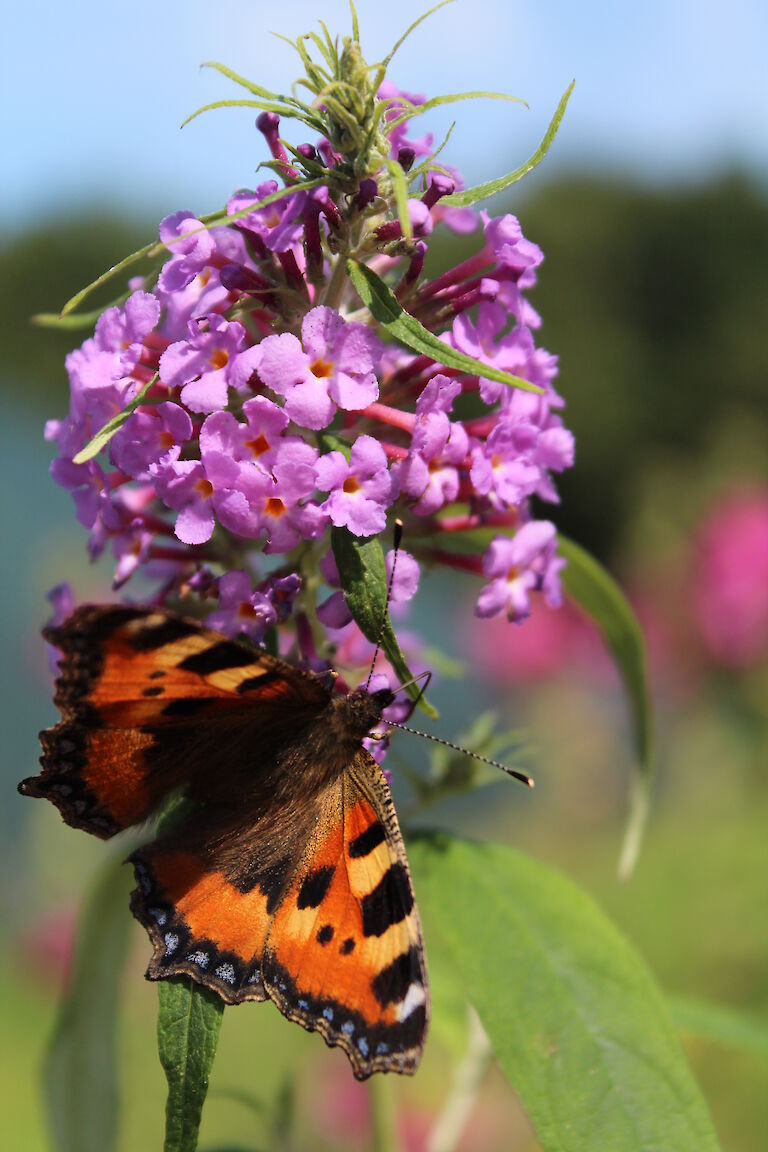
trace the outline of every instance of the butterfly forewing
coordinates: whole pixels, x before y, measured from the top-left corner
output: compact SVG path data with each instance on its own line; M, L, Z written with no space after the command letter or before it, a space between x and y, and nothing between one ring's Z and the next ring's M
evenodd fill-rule
M63 716L58 725L42 733L42 775L21 782L20 791L53 800L68 823L104 838L149 817L171 792L184 788L199 798L240 785L243 740L258 741L265 755L284 740L287 719L293 731L302 729L327 703L329 692L322 682L245 644L230 640L192 620L162 612L119 606L86 606L77 610L61 627L46 630L46 638L62 651L55 701Z

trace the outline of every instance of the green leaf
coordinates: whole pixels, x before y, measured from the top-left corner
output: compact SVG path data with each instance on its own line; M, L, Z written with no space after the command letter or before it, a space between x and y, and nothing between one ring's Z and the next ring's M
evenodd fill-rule
M416 28L430 16L448 4L453 2L453 0L440 0L442 1L425 12L410 25L397 41L389 53L384 59L378 67L383 79L383 74L399 48ZM378 88L379 83L375 83L373 87Z
M247 90L254 95L271 102L291 105L308 114L312 113L310 106L291 96L273 93L249 80L220 62L212 61L206 61L200 66L213 69Z
M159 981L158 1050L168 1083L164 1152L196 1152L202 1110L208 1088L209 1073L214 1059L225 1005L218 995L186 978Z
M674 1021L685 1032L764 1057L768 1057L768 1021L752 1019L734 1008L689 997L676 995L667 997Z
M410 104L398 96L397 101L408 104L407 110L387 123L387 132L390 132L402 124L441 105L484 98L520 103L527 107L527 102L521 98L516 97L503 93L481 90L450 94L431 98L422 104Z
M401 165L396 160L386 159L385 163L391 177L402 234L406 239L411 240L413 235L412 226L408 209L409 190L407 177Z
M524 177L538 165L546 154L556 135L575 84L575 79L565 91L547 130L538 148L523 165L506 175L474 187L442 197L441 205L460 207L474 204L502 191Z
M65 315L54 313L42 313L34 314L31 318L31 323L37 327L62 330L86 330L92 328L105 310L111 307L122 306L130 293L125 292L115 299L99 308L87 313L81 313Z
M644 639L640 625L632 608L616 581L593 557L573 541L560 535L558 551L569 562L562 575L563 584L569 595L596 624L621 676L628 703L638 764L630 799L630 812L619 864L619 875L623 880L630 875L636 862L649 812L653 769L653 728Z
M663 996L638 955L587 894L553 870L504 846L470 843L441 835L411 839L408 852L429 954L434 947L446 948L491 1041L497 1061L523 1102L544 1152L716 1152L717 1142L705 1104L689 1068Z
M159 373L155 373L151 379L145 383L135 396L122 411L109 420L93 438L73 458L73 464L83 464L97 456L107 444L115 433L123 426L135 410L145 399L153 386L159 378Z
M81 302L94 291L113 277L144 258L151 258L163 252L165 247L161 242L152 241L124 258L101 274L98 278L79 291L66 302L61 311L62 318L75 311Z
M257 108L263 111L273 112L282 117L297 119L309 127L319 131L325 130L323 124L316 115L308 114L287 105L262 100L228 99L209 103L201 107L185 118L181 125L182 128L203 113L224 108L239 107Z
M428 356L437 362L466 373L539 394L544 391L528 381L484 364L452 348L423 327L419 321L404 310L388 287L379 276L363 263L351 259L347 261L348 273L361 299L373 316L390 334L415 351Z
M79 921L71 981L60 1006L58 1018L45 1061L43 1076L44 1095L55 1152L111 1152L116 1147L118 1112L118 1087L116 1042L118 985L127 954L132 921L127 907L132 880L130 870L113 860L100 876L86 900Z
M345 528L333 527L332 532L332 546L346 600L353 617L367 639L375 644L381 639L381 646L401 682L412 680L412 674L401 651L386 608L387 577L383 550L377 537L363 539L356 537ZM411 684L406 690L412 700L419 698L419 706L432 718L437 718L437 712L420 693L419 685Z

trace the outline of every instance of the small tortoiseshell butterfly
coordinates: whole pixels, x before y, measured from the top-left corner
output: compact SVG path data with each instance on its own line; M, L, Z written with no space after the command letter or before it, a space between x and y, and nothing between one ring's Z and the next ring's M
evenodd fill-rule
M333 693L333 675L318 676L206 628L203 624L162 611L116 605L79 607L64 624L43 634L63 652L55 699L62 721L42 734L42 773L19 784L22 794L51 799L68 824L106 839L155 815L171 796L181 794L190 802L185 814L131 856L138 882L130 904L155 946L146 976L155 980L184 974L218 993L228 1004L271 998L285 1016L344 1049L359 1080L377 1071L414 1072L421 1057L429 1015L429 996L421 929L400 829L386 782L378 765L361 744L394 696L391 691Z

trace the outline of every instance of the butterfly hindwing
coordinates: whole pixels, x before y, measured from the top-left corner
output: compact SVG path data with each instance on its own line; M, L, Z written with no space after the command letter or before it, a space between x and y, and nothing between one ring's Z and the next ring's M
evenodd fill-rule
M103 838L148 818L174 790L191 789L200 799L214 784L235 790L239 786L242 744L257 739L267 755L284 740L287 719L293 732L310 721L327 702L330 693L321 681L243 643L230 640L194 621L165 612L117 605L80 607L61 627L46 629L45 637L62 651L55 701L63 715L58 725L42 733L42 775L23 781L19 788L26 795L45 796L56 804L66 822Z
M139 885L133 896L133 911L147 928L156 948L147 975L155 979L184 974L215 990L229 1003L269 996L287 1017L321 1033L329 1045L343 1047L358 1079L379 1071L414 1072L421 1057L429 1014L429 998L421 931L401 835L388 787L375 761L362 748L349 766L316 797L314 826L308 838L298 843L287 833L280 853L261 841L269 819L255 823L245 854L252 863L251 871L229 876L218 852L185 851L183 827L173 842L153 844L134 855Z

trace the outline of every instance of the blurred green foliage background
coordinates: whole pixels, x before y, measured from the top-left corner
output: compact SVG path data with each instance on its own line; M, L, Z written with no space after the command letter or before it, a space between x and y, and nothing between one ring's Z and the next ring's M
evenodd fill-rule
M768 342L768 204L762 190L736 173L693 187L651 190L617 180L567 174L492 208L513 210L547 257L533 301L544 317L541 341L561 358L560 386L577 440L577 465L563 481L555 522L620 576L649 625L658 711L658 781L653 819L636 874L625 887L616 881L616 863L632 762L620 689L592 643L557 651L545 673L505 677L475 666L471 580L427 577L413 609L414 626L466 668L468 679L441 676L435 695L444 736L459 739L481 712L494 707L500 727L525 727L536 750L530 763L539 785L531 797L504 780L434 813L434 820L472 835L506 840L565 869L593 892L644 955L665 991L733 1006L768 1029L768 930L764 892L768 863L766 753L768 746L768 653L747 667L721 667L708 657L688 621L698 528L718 499L747 488L768 490ZM5 465L2 623L4 639L2 706L4 742L0 862L6 879L0 912L5 940L0 983L0 1083L11 1087L2 1113L6 1147L25 1152L48 1147L37 1077L68 963L73 918L82 892L109 850L62 826L54 809L17 798L14 782L36 770L36 731L55 719L39 627L46 617L45 590L66 577L83 599L107 594L110 573L85 566L84 539L66 497L48 480L43 421L66 410L65 352L82 338L31 327L30 314L57 310L70 294L152 234L155 222L83 212L8 237L0 248L0 322L3 356L2 457ZM298 1129L317 1118L316 1148L362 1147L367 1101L339 1056L284 1022L269 1005L227 1011L202 1142L260 1143L264 1120L232 1092L274 1099L299 1063ZM155 990L140 979L149 945L135 930L124 984L119 1045L123 1107L121 1150L160 1146L164 1087L154 1048ZM760 1152L768 1129L767 1056L689 1037L687 1048L728 1152ZM446 1038L436 1034L416 1082L387 1084L401 1117L403 1148L419 1150L446 1076ZM470 1125L466 1149L533 1149L533 1139L506 1086L492 1076ZM512 666L524 634L508 628L503 639L485 632L485 645L507 645ZM424 760L428 752L402 738L393 759ZM453 261L463 242L446 239L435 263Z

